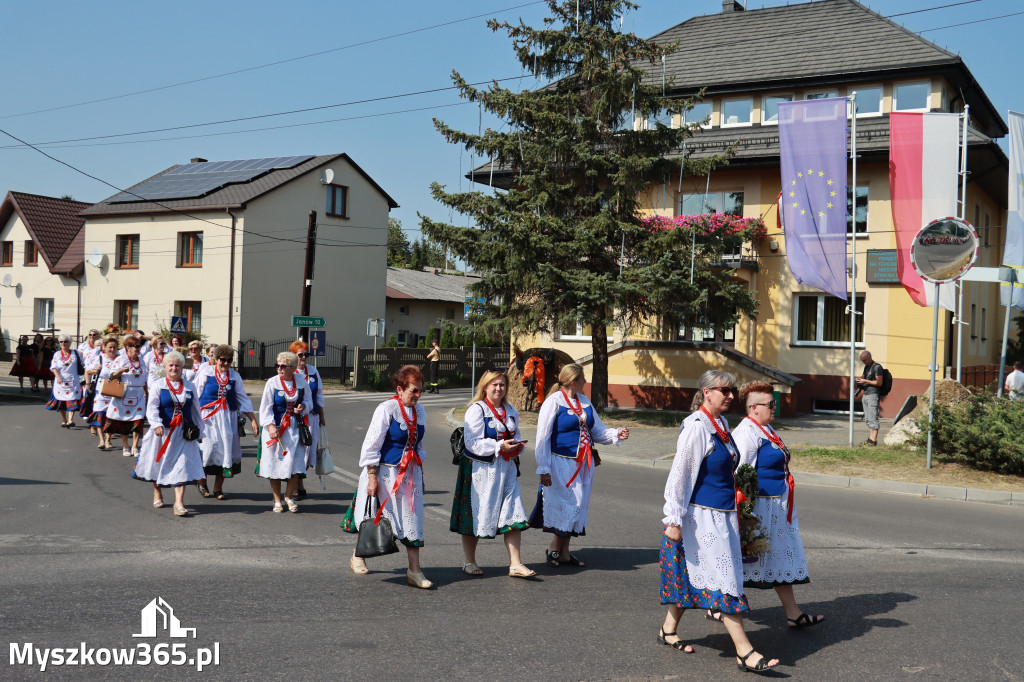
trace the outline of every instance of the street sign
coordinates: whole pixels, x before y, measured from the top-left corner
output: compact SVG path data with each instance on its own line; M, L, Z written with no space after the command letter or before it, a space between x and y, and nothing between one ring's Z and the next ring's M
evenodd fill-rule
M187 333L187 321L185 317L171 316L170 332L175 333Z
M326 326L326 318L322 317L292 315L292 327L317 327L321 328Z
M384 338L385 330L385 320L380 318L371 318L367 320L367 334L368 336Z
M326 355L326 330L322 329L317 329L310 332L309 346L311 356L322 357Z

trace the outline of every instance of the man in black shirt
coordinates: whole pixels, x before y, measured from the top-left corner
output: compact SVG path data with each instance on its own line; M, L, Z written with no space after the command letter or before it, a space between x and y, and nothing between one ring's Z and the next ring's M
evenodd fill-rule
M879 428L879 404L881 387L883 382L883 369L881 365L873 360L870 352L866 350L861 353L860 358L865 366L862 377L856 378L856 383L861 391L863 389L862 403L865 421L869 431L869 437L865 444L871 446L876 446Z

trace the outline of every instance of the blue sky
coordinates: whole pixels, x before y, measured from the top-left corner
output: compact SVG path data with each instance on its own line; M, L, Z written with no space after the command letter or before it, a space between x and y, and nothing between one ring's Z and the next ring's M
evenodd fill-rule
M450 0L445 3L398 0L390 2L219 2L184 0L172 3L124 2L84 3L61 0L49 3L5 2L4 68L0 72L0 128L32 143L137 132L379 98L448 86L453 68L471 81L522 76L506 36L487 30L485 16L428 30L417 30L481 14L539 25L546 6L524 0ZM431 123L433 115L470 131L478 127L478 110L447 91L234 123L46 146L47 153L122 188L196 155L211 160L347 152L402 205L393 213L415 239L418 212L446 219L448 211L429 197L429 184L435 180L456 189L470 185L461 174L480 161L444 142ZM962 57L1004 118L1007 109L1024 110L1020 57L1015 47L1024 28L1024 14L934 31L926 30L1024 11L1020 0L980 0L894 19ZM116 191L57 163L0 135L0 196L11 190L97 201ZM625 18L625 28L648 37L692 16L721 12L721 0L640 0L641 8ZM875 0L864 4L884 15L949 5L958 0ZM207 77L328 50L326 54L222 77ZM748 9L788 4L782 0L748 0ZM524 76L505 85L531 87L536 83ZM178 87L163 87L204 77L208 79ZM103 98L114 98L80 106L66 106Z

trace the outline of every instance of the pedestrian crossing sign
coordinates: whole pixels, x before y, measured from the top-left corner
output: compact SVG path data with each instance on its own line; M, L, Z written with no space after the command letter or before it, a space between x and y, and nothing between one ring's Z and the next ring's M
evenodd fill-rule
M173 333L187 333L187 322L185 317L172 316L171 319L170 331Z

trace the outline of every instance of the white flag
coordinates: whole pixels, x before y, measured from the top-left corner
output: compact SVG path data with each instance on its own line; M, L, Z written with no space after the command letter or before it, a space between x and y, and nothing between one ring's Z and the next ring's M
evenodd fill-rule
M1002 264L1016 270L1017 282L1013 284L1001 283L1001 305L1008 305L1012 285L1012 307L1024 310L1024 114L1009 111L1009 152L1008 213L1005 245Z

